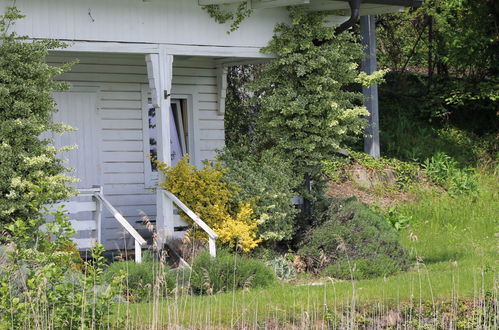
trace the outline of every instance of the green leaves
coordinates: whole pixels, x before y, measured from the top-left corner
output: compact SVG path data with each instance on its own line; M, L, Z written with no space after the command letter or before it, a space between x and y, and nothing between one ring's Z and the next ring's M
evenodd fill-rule
M22 17L17 9L9 8L5 14L0 17L0 158L0 226L15 219L26 220L32 218L38 218L41 206L69 197L74 191L66 183L75 181L63 174L67 170L60 160L56 158L56 151L50 144L48 139L39 138L42 134L51 130L58 133L68 131L67 127L53 124L51 118L56 109L51 95L53 91L64 89L67 85L52 79L68 69L67 65L60 67L51 67L44 62L49 49L65 46L59 42L53 40L26 42L16 35L7 31L15 19Z
M466 168L462 169L458 167L458 163L453 158L442 152L439 152L424 161L423 165L425 172L433 182L446 188L450 194L454 195L471 193L474 194L478 192L478 178L474 169L470 168Z
M297 8L290 8L292 25L277 24L274 37L263 52L277 54L277 59L264 67L260 76L252 83L251 88L260 96L257 101L261 111L261 117L258 123L266 145L271 145L286 158L291 159L297 176L302 176L306 173L319 174L321 166L321 161L333 153L344 143L362 131L365 122L362 116L367 114L366 110L359 105L362 100L362 93L349 91L347 87L356 82L379 79L364 75L359 78L358 63L363 56L361 47L352 34L344 33L336 36L331 28L324 26L324 21L327 13L306 13Z
M295 196L293 189L301 183L292 173L290 163L281 157L277 157L270 152L264 152L258 157L247 154L243 157L239 158L228 150L224 150L219 157L227 168L224 179L238 188L238 193L235 197L237 202L252 202L251 206L258 223L259 235L263 240L276 242L284 240L290 240L295 230L295 218L298 211L290 201Z
M233 12L229 9L222 9L222 5L209 5L201 7L218 23L223 24L231 21L230 29L226 32L229 34L237 30L242 21L251 15L252 9L248 7L247 3L244 1L242 1Z
M27 221L17 220L5 226L11 234L5 238L7 244L0 247L0 324L0 328L30 328L34 323L40 328L102 328L111 313L116 296L122 292L120 285L123 281L123 275L119 274L108 283L104 282L103 275L104 259L102 255L104 248L98 243L91 252L91 259L84 263L81 259L70 238L74 232L69 221L60 209L52 214L55 221L46 224L44 232L39 229L40 223L39 219L31 219Z

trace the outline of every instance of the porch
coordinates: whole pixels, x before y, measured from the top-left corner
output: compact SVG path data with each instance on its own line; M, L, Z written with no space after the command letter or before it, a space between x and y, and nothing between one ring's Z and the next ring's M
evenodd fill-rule
M78 64L59 78L72 84L70 91L54 93L54 97L59 110L54 119L72 126L79 130L60 136L54 136L55 146L78 145L77 149L65 153L61 156L68 160L67 166L75 169L74 175L80 179L77 188L82 190L83 195L66 204L74 206L78 199L95 204L85 211L94 213L73 217L75 228L78 232L76 239L80 249L87 249L94 242L100 242L111 250L135 249L137 255L137 244L144 248L145 242L139 238L147 235L147 221L155 226L158 247L163 245L169 238L182 238L187 223L181 219L173 205L174 196L156 188L161 176L150 162L149 155L156 155L158 160L168 163L188 152L192 164L200 166L205 159L213 159L217 149L222 148L224 144L223 86L226 61L231 59L212 56L193 56L129 53L54 51L47 59L49 64L56 65L78 59ZM172 134L177 137L180 154L174 155L172 145L163 141L170 141ZM77 222L90 219L94 224ZM91 189L99 186L99 193ZM214 240L210 245L214 252Z

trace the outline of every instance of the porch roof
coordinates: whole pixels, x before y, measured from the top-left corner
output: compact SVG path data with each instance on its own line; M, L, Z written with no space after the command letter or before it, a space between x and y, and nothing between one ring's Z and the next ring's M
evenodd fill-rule
M349 0L249 0L248 2L252 9L257 9L281 7L302 5L312 11L325 10L339 10L341 14L347 16L349 13ZM404 7L418 7L422 4L424 0L362 0L361 11L363 11L365 15L396 11L397 8L401 9ZM202 6L220 4L231 4L240 3L244 0L198 0L198 4Z

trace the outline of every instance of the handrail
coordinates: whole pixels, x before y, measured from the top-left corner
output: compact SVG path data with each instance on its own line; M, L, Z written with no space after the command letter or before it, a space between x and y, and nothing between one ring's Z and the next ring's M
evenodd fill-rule
M216 255L216 251L215 240L219 237L205 222L190 209L172 193L169 191L162 189L164 195L168 198L174 203L196 223L200 227L208 234L209 238L209 247L210 253L214 258Z
M94 196L102 202L115 218L135 240L135 261L140 264L142 257L142 246L146 244L146 241L124 217L115 209L107 199L105 199L101 193L95 193Z

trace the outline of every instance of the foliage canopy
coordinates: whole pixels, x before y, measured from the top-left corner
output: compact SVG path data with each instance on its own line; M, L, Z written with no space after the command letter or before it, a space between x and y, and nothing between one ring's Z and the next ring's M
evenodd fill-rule
M253 201L252 207L258 226L260 237L267 242L277 242L291 239L295 229L295 220L298 210L290 201L295 197L294 189L302 182L293 175L290 163L281 157L278 157L267 151L262 152L260 156L248 155L242 160L226 149L219 157L227 169L223 179L238 187L238 193L233 197L240 202Z
M362 105L362 93L346 89L349 85L359 81L358 63L362 56L362 48L351 33L334 34L334 30L324 25L327 13L306 13L298 8L290 8L291 24L278 24L275 29L275 35L263 52L276 54L277 58L262 69L261 73L252 84L252 88L260 95L257 101L261 109L259 128L263 138L262 142L268 147L273 147L292 162L297 174L303 176L306 172L313 177L319 173L321 160L338 150L342 144L361 132L366 121L361 117L369 113Z
M49 66L44 60L50 49L64 47L60 42L48 40L28 42L8 30L15 20L22 17L16 8L10 8L0 19L0 123L0 214L0 224L10 222L18 218L24 220L36 218L44 205L69 197L74 192L67 183L73 180L63 173L67 170L56 156L59 151L52 146L49 138L39 138L44 133L50 132L62 133L69 128L52 122L52 115L56 110L51 92L67 88L66 84L54 81L53 78L68 69L69 65L58 67Z
M165 174L165 181L160 183L162 187L176 195L181 200L191 209L209 226L218 234L221 241L233 248L238 248L244 252L248 252L257 246L262 241L257 236L258 232L257 223L254 217L250 202L238 202L233 199L238 188L223 180L225 171L220 163L206 163L202 169L198 170L195 166L188 163L188 159L184 156L175 166L169 167L164 163L156 161L158 169ZM194 234L196 238L206 239L204 233ZM186 221L193 222L186 214L180 214Z
M412 71L427 73L427 92L423 89L420 93L428 92L428 100L427 111L434 117L447 117L451 115L459 117L468 112L471 120L476 120L477 115L483 116L484 109L489 112L488 118L496 116L499 85L498 75L499 69L499 6L495 0L474 1L470 0L426 0L420 8L400 14L386 14L379 18L377 28L380 52L379 57L381 65L387 66L400 73ZM478 115L476 110L482 110Z

